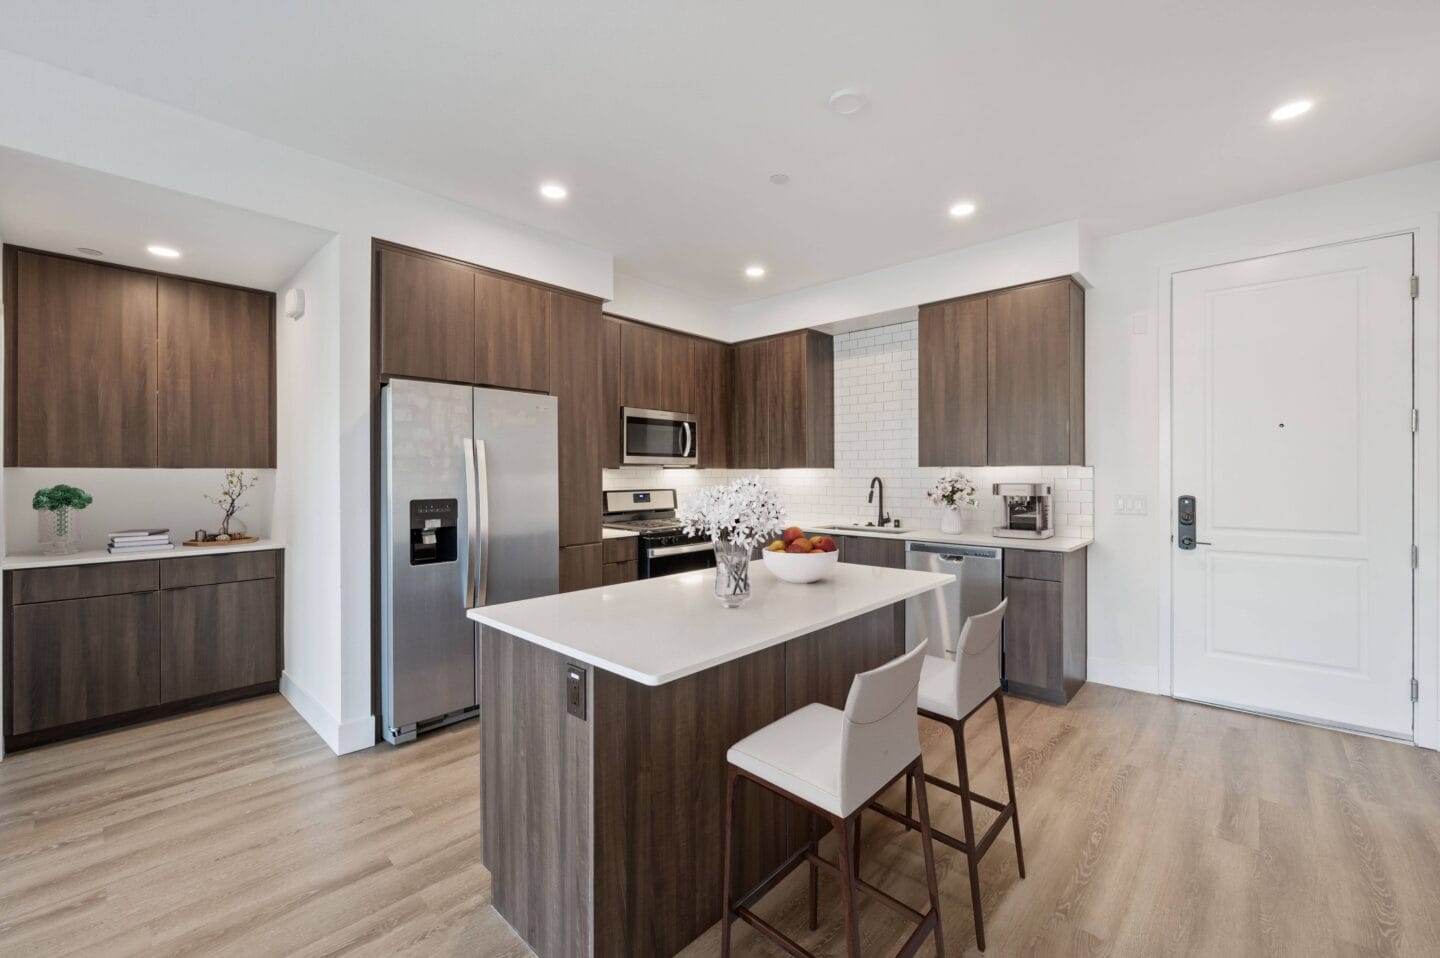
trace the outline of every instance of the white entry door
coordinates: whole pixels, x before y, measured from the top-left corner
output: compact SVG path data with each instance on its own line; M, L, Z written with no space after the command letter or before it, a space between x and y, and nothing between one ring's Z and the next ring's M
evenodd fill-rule
M1195 547L1184 549L1177 529L1173 560L1173 691L1178 697L1412 738L1412 610L1412 237L1405 235L1301 251L1181 273L1173 276L1173 522L1179 496L1195 497Z

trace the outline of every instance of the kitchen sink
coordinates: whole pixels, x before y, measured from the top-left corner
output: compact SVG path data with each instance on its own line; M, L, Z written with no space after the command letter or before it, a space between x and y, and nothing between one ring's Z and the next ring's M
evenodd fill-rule
M898 535L912 530L899 528L892 526L878 527L870 524L852 523L839 523L818 527L826 530L847 531L859 531L868 533L889 534Z

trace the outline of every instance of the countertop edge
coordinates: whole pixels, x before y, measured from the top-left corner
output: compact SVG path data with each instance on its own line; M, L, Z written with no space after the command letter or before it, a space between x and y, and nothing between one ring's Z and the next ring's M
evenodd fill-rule
M231 554L249 552L282 550L285 544L277 540L261 539L257 542L220 546L188 547L177 543L174 549L116 555L103 550L86 550L68 555L20 554L6 555L0 565L2 571L13 571L69 567L78 565L107 564L151 560L166 560L199 556Z
M901 541L950 543L961 545L1063 553L1079 551L1094 544L1094 537L1056 536L1044 539L1034 539L999 537L987 532L950 534L934 529L918 528L886 533L823 522L809 522L797 519L786 519L787 525L795 525L809 531L831 534Z

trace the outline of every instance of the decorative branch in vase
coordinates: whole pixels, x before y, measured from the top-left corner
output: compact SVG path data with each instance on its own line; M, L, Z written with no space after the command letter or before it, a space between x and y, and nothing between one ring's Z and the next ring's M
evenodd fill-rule
M784 509L778 498L758 475L736 479L730 483L704 488L689 496L679 515L687 534L709 534L715 547L716 561L715 595L726 608L741 606L750 596L749 564L752 550L783 530Z
M221 525L215 535L206 534L205 541L227 542L232 541L252 541L254 537L239 533L232 533L231 523L237 513L248 507L248 503L241 505L240 500L246 492L258 483L258 475L253 473L247 477L243 470L235 469L227 469L224 483L218 496L203 495L206 500L224 509Z
M39 513L40 537L45 553L55 555L68 555L78 551L78 535L74 512L84 509L93 502L93 497L80 488L62 484L37 490L32 499L32 508Z
M960 512L962 507L974 510L977 505L977 490L972 480L961 472L956 471L942 476L931 489L927 490L927 495L935 505L942 507L941 532L948 534L960 534L964 528Z

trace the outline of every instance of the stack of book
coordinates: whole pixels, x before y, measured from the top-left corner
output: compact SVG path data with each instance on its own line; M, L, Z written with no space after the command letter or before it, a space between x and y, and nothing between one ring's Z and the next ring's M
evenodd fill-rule
M114 532L109 535L108 551L113 554L120 554L172 550L174 546L169 534L169 529L135 529Z

